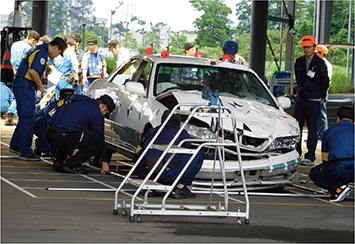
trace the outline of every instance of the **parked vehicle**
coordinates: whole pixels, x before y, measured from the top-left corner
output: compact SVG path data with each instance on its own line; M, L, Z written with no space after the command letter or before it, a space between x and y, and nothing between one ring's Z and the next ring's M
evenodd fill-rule
M255 72L247 67L211 59L174 56L164 58L159 55L149 56L139 55L133 57L116 70L106 79L99 79L94 82L89 89L88 95L95 98L100 97L104 93L111 95L115 100L116 108L106 120L105 128L106 140L110 147L124 155L132 158L143 134L150 128L158 126L161 122L161 116L166 109L171 109L177 104L186 104L190 103L208 104L207 100L202 99L202 89L207 86L214 90L219 89L219 101L225 106L231 109L237 118L237 129L246 182L249 189L281 186L295 182L298 178L297 166L300 159L295 147L300 137L298 122L282 109L290 107L290 99L283 97L275 98ZM226 155L225 164L227 183L230 190L241 190L241 181L235 148L226 148ZM213 175L214 149L206 149L206 156L202 168L196 177L193 185L194 189L204 188L210 186ZM216 135L211 131L212 122L210 118L195 118L187 125L187 130L193 138L212 138ZM234 142L232 125L227 123L223 125L224 137ZM218 162L214 182L214 186L222 186Z

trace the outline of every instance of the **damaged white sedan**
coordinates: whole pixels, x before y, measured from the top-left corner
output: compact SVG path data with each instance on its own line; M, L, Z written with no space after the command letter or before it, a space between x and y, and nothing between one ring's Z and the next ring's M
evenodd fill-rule
M167 109L172 109L175 105L183 103L200 104L208 104L206 100L202 99L202 89L208 86L211 90L218 89L220 103L232 110L237 120L238 137L245 177L248 189L255 189L281 186L294 183L298 178L297 164L300 160L296 148L300 135L298 123L293 117L285 113L283 109L290 106L290 99L283 97L275 98L264 84L252 70L242 66L211 59L171 56L165 59L159 55L147 56L139 55L133 57L116 70L106 79L99 79L94 82L89 89L88 95L95 98L100 97L103 93L110 94L114 99L117 107L106 120L105 129L106 141L110 148L128 157L132 158L143 134L150 128L160 125L163 112ZM206 156L202 168L195 178L193 185L195 190L207 188L211 183L214 161L214 150L205 149ZM227 151L225 161L226 178L229 189L239 191L241 187L241 178L239 172L239 166L236 155ZM209 139L215 136L211 130L211 121L194 118L186 128L192 138L203 139ZM223 126L224 138L234 141L233 128L227 124ZM214 177L214 187L223 187L217 172ZM215 171L219 170L218 163Z

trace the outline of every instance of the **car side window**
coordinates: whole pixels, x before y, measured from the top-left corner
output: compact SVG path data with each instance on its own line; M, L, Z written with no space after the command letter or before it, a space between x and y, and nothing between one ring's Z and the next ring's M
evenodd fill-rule
M152 66L151 63L147 62L145 62L141 64L144 65L144 69L142 66L143 70L142 73L140 75L138 80L136 81L138 82L142 84L143 84L143 85L146 89L148 86L149 81L150 77L151 67Z
M122 86L126 83L125 82L132 80L133 77L143 60L132 60L132 61L126 64L116 75L112 80L112 82L118 85Z

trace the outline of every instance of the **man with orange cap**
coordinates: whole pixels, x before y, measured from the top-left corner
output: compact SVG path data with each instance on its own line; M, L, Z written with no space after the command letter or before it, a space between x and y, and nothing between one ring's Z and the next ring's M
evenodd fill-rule
M302 132L305 121L306 121L308 130L307 146L308 152L305 154L304 159L301 163L303 165L313 165L316 158L315 152L317 144L317 122L321 105L326 101L326 93L329 86L329 79L325 62L314 53L316 48L316 38L312 36L305 36L302 38L301 45L305 55L297 59L295 63L295 75L298 86L298 93L295 101L294 116L299 124L300 131ZM302 141L302 133L301 135L301 139L297 145L297 150L301 157L302 151L301 147Z
M327 113L326 106L326 102L322 104L321 105L317 126L318 125L317 133L318 135L318 141L322 142L322 138L324 131L328 128ZM326 65L328 70L329 84L331 83L332 73L332 66L330 62L326 59L326 57L329 51L327 47L327 46L319 44L316 47L315 53L321 58L322 58ZM326 94L326 101L328 98L328 91Z

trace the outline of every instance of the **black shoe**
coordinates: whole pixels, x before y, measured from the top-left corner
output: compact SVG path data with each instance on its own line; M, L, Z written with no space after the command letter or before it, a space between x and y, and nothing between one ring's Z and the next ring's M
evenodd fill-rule
M29 155L25 155L21 153L19 158L20 160L31 161L40 161L41 159L37 156L34 154L27 156Z
M19 155L21 154L19 151L11 148L9 148L9 152Z
M41 149L39 143L39 139L37 138L36 137L35 144L34 154L38 156L41 156Z
M66 173L66 172L63 168L63 162L55 161L53 163L53 165L52 165L56 172L62 173Z
M52 159L52 153L50 152L42 152L41 155L42 158L47 159Z
M180 189L181 188L175 188L174 194L172 196L173 198L178 199L195 199L196 197L196 195L189 190L185 185L184 187Z
M68 173L77 174L87 174L87 171L84 169L83 169L80 167L75 166L73 169L68 167L64 165L62 169Z

